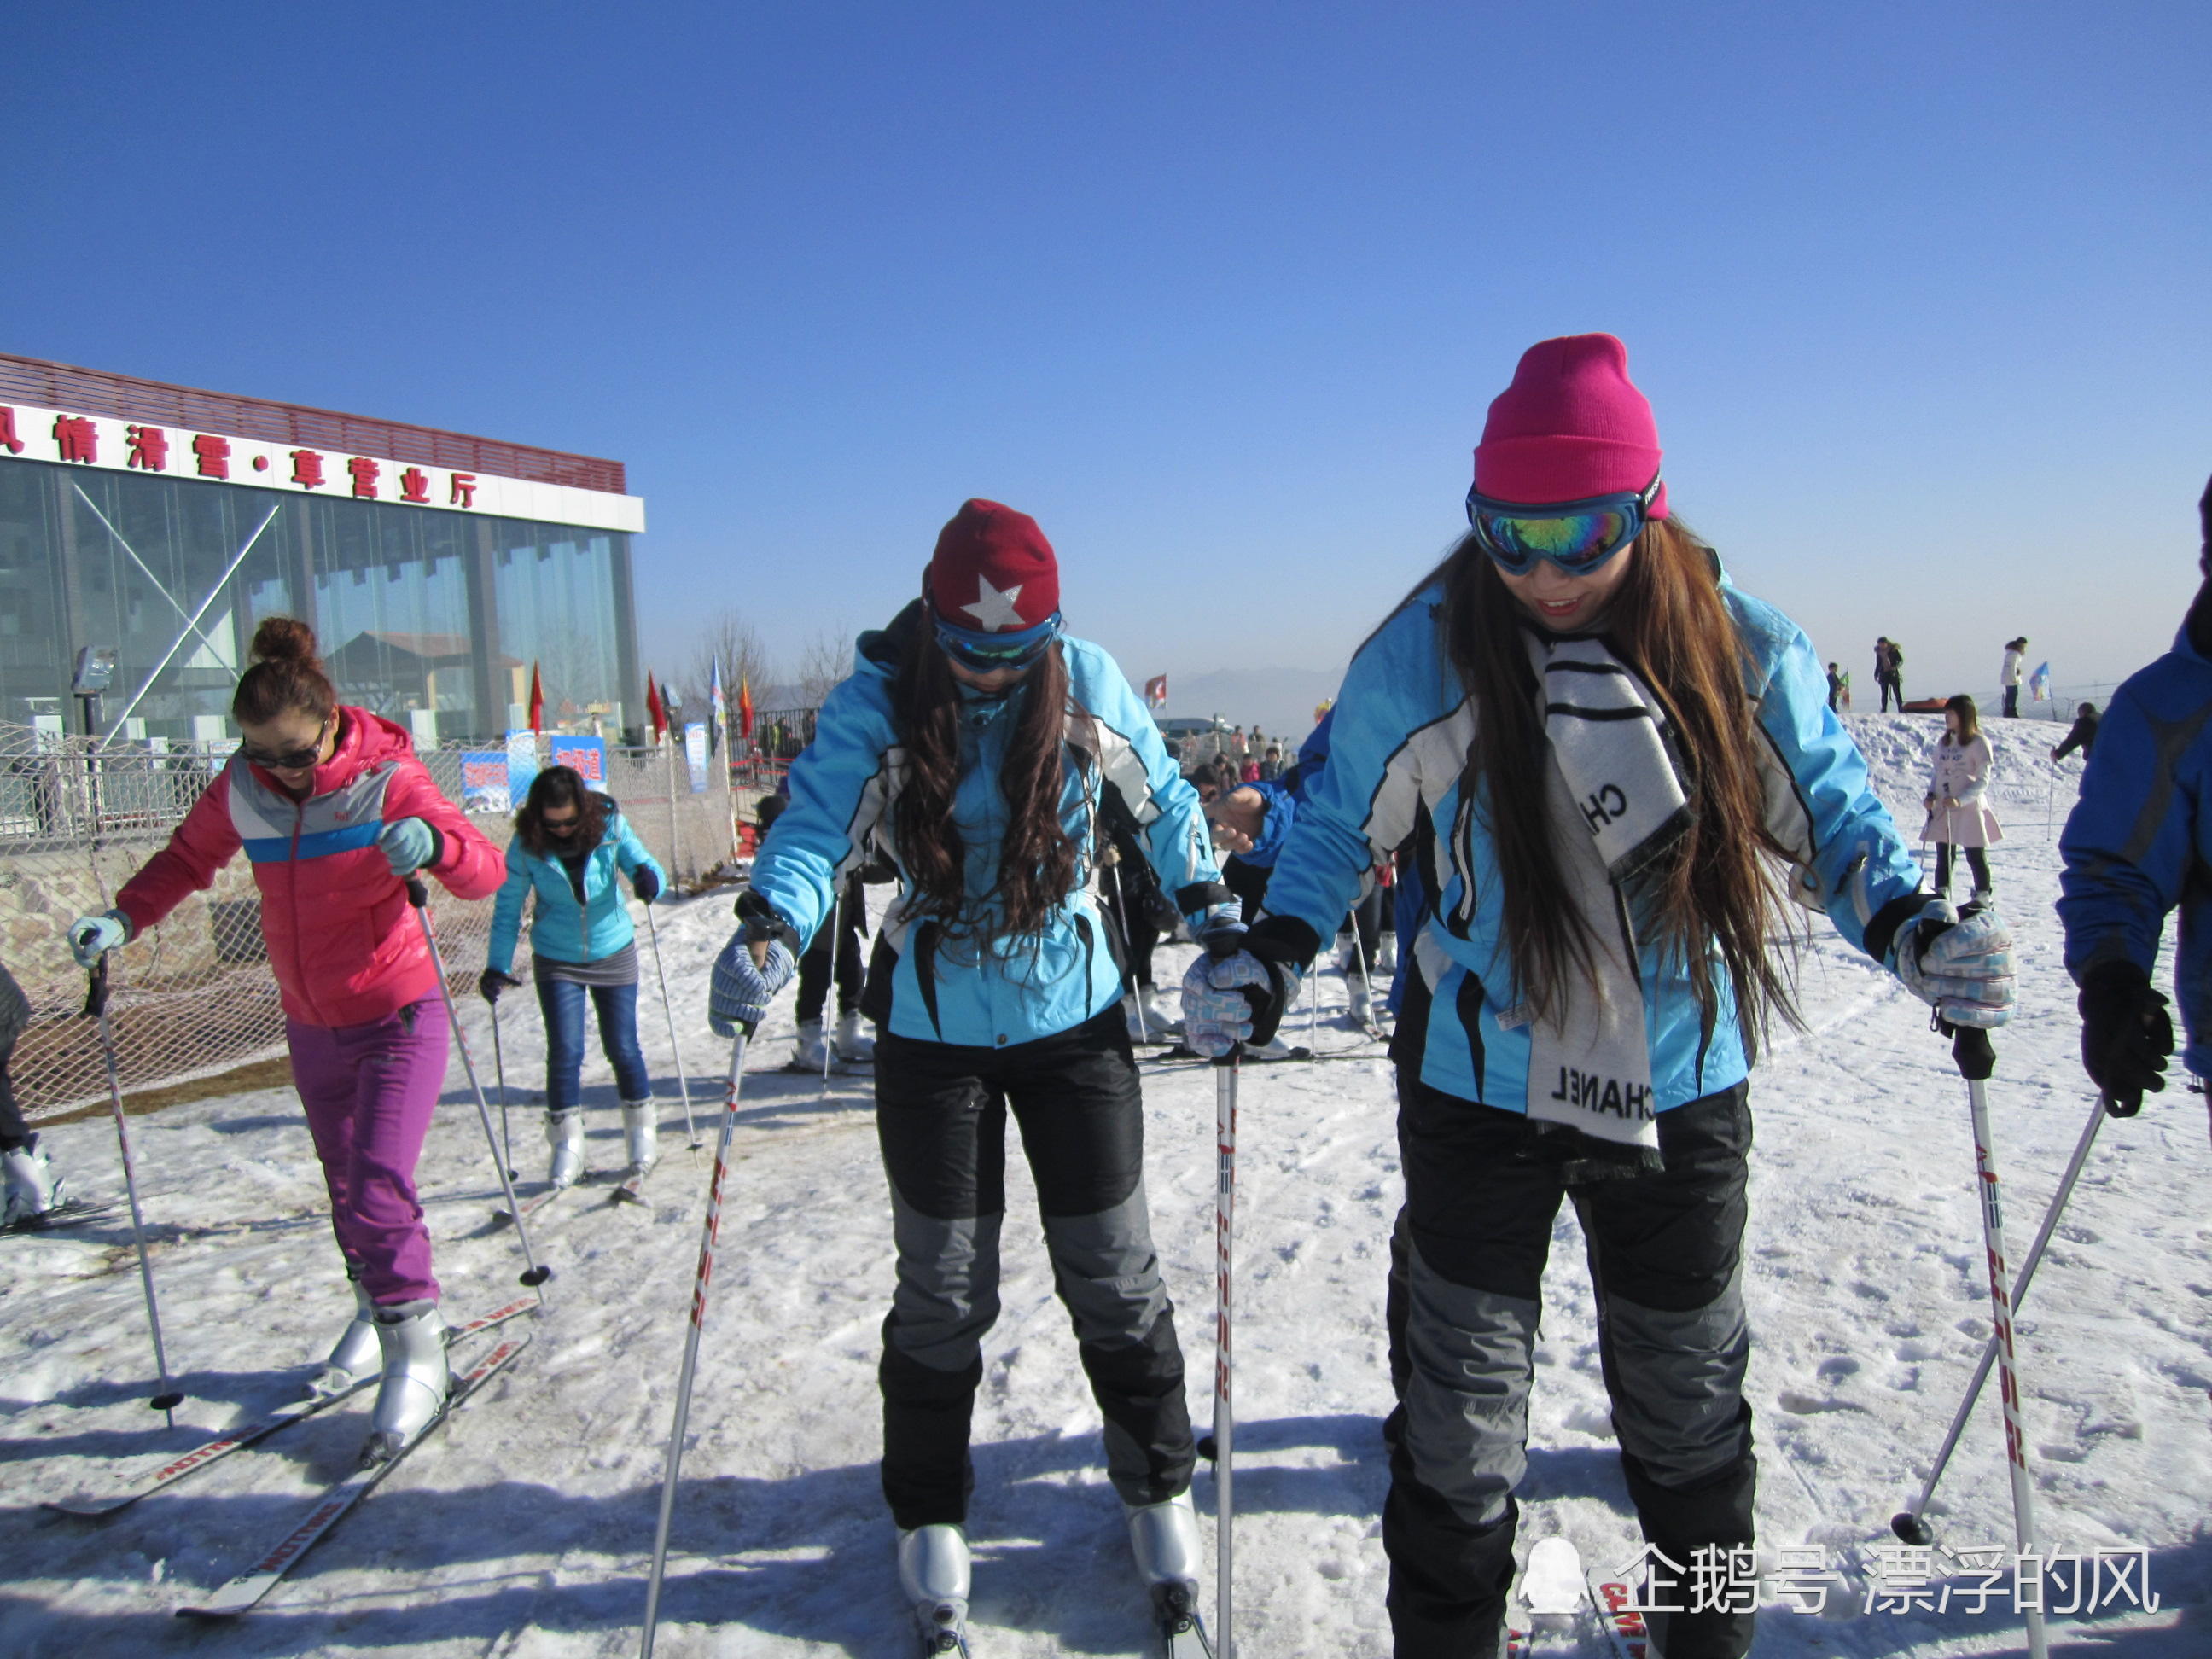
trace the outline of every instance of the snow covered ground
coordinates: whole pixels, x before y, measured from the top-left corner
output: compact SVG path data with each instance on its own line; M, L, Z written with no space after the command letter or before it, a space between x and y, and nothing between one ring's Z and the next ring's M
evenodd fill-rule
M11 1655L265 1654L611 1655L633 1652L708 1174L686 1158L672 1075L649 1211L563 1200L534 1241L559 1272L533 1345L510 1372L404 1463L245 1622L207 1629L169 1615L259 1554L359 1444L359 1398L100 1522L46 1511L40 1500L111 1481L282 1400L335 1334L348 1306L306 1130L288 1093L252 1092L134 1121L172 1364L189 1397L171 1431L146 1407L150 1364L127 1220L0 1243L0 1651ZM1810 1546L1855 1571L1825 1615L1766 1612L1761 1655L1936 1655L2020 1651L2021 1623L2002 1599L1989 1613L1862 1611L1888 1518L1917 1487L1990 1329L1965 1091L1919 1005L1817 926L1798 969L1808 1032L1781 1039L1753 1081L1759 1134L1747 1271L1754 1323L1762 1555ZM884 1656L908 1650L874 1471L878 1329L891 1286L888 1213L864 1079L818 1081L764 1069L744 1082L659 1645L664 1655ZM1247 1070L1240 1132L1237 1594L1243 1656L1385 1655L1383 1272L1399 1188L1389 1066L1341 1018L1343 982L1322 976L1319 1064ZM2212 1161L2202 1098L2175 1089L2104 1132L2020 1322L2031 1461L2053 1548L2144 1550L2160 1609L2057 1621L2060 1649L2176 1659L2212 1652ZM1070 1333L1052 1293L1025 1181L1014 1175L1004 1301L976 1412L975 1622L978 1656L1145 1653L1148 1632ZM2057 854L2044 803L2063 817L2079 768L2043 758L2059 728L2000 722L2000 900L2021 940L2021 1012L2001 1038L1992 1109L2015 1261L2024 1252L2090 1107L2054 915ZM1559 1219L1536 1389L1524 1540L1561 1532L1607 1567L1635 1549L1598 1372L1590 1291L1571 1210ZM1153 1063L1146 1067L1152 1213L1203 1421L1212 1373L1212 1073ZM507 1297L520 1265L511 1235L487 1231L496 1182L459 1066L421 1169L448 1309L466 1313ZM720 1059L702 1021L706 970L730 923L726 899L667 911L660 928L702 1133L714 1128ZM2008 1545L2011 1515L1996 1418L1978 1412L1933 1511L1946 1545ZM1916 830L1932 720L1855 717L1884 792ZM112 1129L96 1120L51 1131L58 1164L83 1184L120 1193ZM541 1045L534 1008L517 997L503 1018L510 1080L527 1089ZM596 1058L586 1068L597 1164L619 1157L611 1078ZM544 1173L532 1108L515 1112L518 1159L532 1182ZM756 1046L767 1066L789 1053L788 996ZM666 1073L666 1029L647 994L647 1055ZM468 1012L489 1084L490 1049L480 1004Z

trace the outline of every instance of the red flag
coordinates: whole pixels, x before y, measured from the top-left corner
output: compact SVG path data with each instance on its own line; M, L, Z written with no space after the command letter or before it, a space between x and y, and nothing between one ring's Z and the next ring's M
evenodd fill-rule
M533 659L527 708L528 726L533 733L542 732L543 728L544 701L538 663Z
M1148 703L1154 708L1164 707L1168 699L1168 676L1160 674L1148 680L1146 686L1146 695Z
M749 678L741 679L741 686L738 706L741 736L749 741L752 738L754 720L754 709L749 690Z
M661 742L666 727L666 717L663 702L653 676L649 671L647 679L647 709L653 734L653 742L657 745Z

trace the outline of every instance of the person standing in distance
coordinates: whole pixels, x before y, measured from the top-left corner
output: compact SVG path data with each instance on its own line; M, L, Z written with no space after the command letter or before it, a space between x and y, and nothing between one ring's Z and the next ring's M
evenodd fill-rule
M2212 1075L2212 885L2203 878L2212 860L2212 481L2199 501L2202 583L2170 651L2121 684L2102 715L2075 805L2061 835L2061 919L2066 967L2078 986L2084 1067L2118 1115L2139 1112L2143 1093L2162 1091L2175 1038L2167 999L2151 981L2168 913L2181 912L2174 975L2185 1030L2184 1065L2198 1079Z
M1767 939L1786 931L1792 892L1955 1024L2002 1024L2012 1000L2008 937L1993 911L1964 921L1917 886L1917 867L1825 696L1820 665L1800 628L1728 581L1716 555L1670 513L1655 422L1617 338L1597 333L1540 342L1491 407L1467 503L1471 530L1359 647L1337 699L1328 766L1300 811L1240 954L1195 964L1186 978L1186 1042L1205 1053L1267 1034L1375 860L1411 839L1426 901L1394 1043L1407 1199L1407 1286L1385 1304L1404 1377L1382 1529L1398 1659L1490 1659L1502 1650L1544 1263L1563 1198L1576 1203L1601 1300L1599 1334L1624 1471L1647 1540L1686 1565L1700 1548L1752 1546L1756 1469L1744 1380L1751 1337L1740 1282L1751 1129L1747 1079L1768 1022L1795 1016ZM1716 1608L1650 1615L1668 1659L1736 1659L1752 1650L1753 1614Z
M1946 700L1945 731L1934 752L1929 786L1923 802L1928 815L1922 837L1937 844L1934 889L1939 897L1948 898L1955 853L1963 848L1972 878L1971 902L1980 903L1993 896L1993 884L1984 850L2003 838L2002 829L1985 797L1994 765L1991 745L1979 727L1978 709L1972 697L1961 693Z
M88 968L160 921L191 892L204 890L241 848L252 863L269 963L282 995L292 1072L331 1200L331 1225L355 1292L356 1310L317 1382L341 1387L380 1358L383 1370L364 1459L386 1457L442 1410L449 1384L439 1291L413 1174L447 1072L450 1037L431 954L409 904L404 882L421 872L463 900L489 896L501 882L499 853L435 786L401 726L365 709L340 705L304 622L274 616L261 621L231 706L243 743L167 842L118 891L114 908L74 921L68 934L78 963Z
M514 821L491 926L487 966L478 978L478 991L489 1005L520 982L510 975L525 901L535 894L531 933L533 976L547 1039L545 1104L550 1186L566 1188L584 1174L584 1118L580 1085L587 998L597 1015L602 1047L615 1073L623 1115L626 1161L631 1174L643 1173L657 1161L657 1120L635 1024L640 972L632 921L621 885L625 879L640 902L652 904L663 890L664 873L610 796L590 788L578 770L561 764L537 773Z
M1242 924L1212 858L1197 797L1170 761L1143 704L1106 652L1061 632L1057 556L1034 519L998 503L972 499L942 528L916 601L857 644L854 672L826 701L812 744L791 767L788 805L763 841L738 912L742 926L715 963L709 1007L719 1036L756 1023L793 971L793 953L824 925L836 884L878 850L896 866L899 890L879 928L865 1003L878 1026L874 1075L879 1144L891 1192L898 1287L884 1328L882 1486L896 1524L901 1580L926 1637L964 1618L969 1581L969 1428L984 1335L996 1319L1006 1116L1013 1115L1035 1179L1048 1249L1105 1430L1108 1476L1124 1505L1138 1564L1166 1619L1194 1606L1199 1562L1183 1359L1153 1248L1142 1174L1143 1117L1139 1079L1120 1008L1123 986L1092 884L1103 812L1135 824L1144 856L1200 942Z
M2002 696L2002 715L2006 718L2017 718L2019 693L2023 677L2024 659L2028 642L2025 635L2007 642L2001 667L2001 685Z

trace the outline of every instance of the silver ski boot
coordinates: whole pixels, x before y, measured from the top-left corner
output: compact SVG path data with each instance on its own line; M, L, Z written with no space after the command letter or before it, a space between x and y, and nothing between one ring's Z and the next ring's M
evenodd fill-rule
M40 1147L39 1135L29 1135L24 1145L0 1155L0 1165L4 1165L4 1211L0 1209L0 1224L12 1225L36 1222L67 1201L66 1182L53 1174L47 1153Z
M374 1316L375 1329L383 1358L383 1374L372 1417L370 1436L361 1455L363 1468L392 1458L444 1409L451 1385L444 1323L434 1301L419 1300L377 1307Z
M634 1172L650 1169L657 1160L657 1114L653 1102L624 1102L622 1107L625 1148L629 1168Z
M379 1354L380 1347L375 1325L375 1307L362 1285L357 1267L349 1264L347 1273L355 1299L355 1312L325 1361L308 1381L304 1392L311 1398L337 1394L348 1389Z
M925 1654L966 1656L965 1625L970 1583L970 1553L963 1528L956 1524L938 1523L899 1532L897 1554L901 1585L912 1607Z
M1133 1555L1152 1596L1155 1615L1172 1659L1210 1657L1212 1651L1197 1613L1201 1556L1198 1525L1192 1498L1188 1491L1158 1504L1125 1506Z
M857 1064L872 1063L874 1054L874 1040L865 1029L864 1017L856 1010L842 1014L838 1024L834 1045L835 1054L842 1061Z
M580 1106L547 1113L546 1134L552 1155L548 1181L552 1187L564 1188L574 1185L582 1175L584 1167L584 1131L583 1111Z
M819 1074L829 1066L830 1056L825 1041L823 1020L818 1018L799 1022L797 1030L797 1047L787 1069L800 1073Z

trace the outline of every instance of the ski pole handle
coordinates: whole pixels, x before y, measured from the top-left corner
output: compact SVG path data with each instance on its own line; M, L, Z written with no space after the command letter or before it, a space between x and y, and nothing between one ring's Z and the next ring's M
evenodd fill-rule
M430 898L427 885L419 876L410 874L404 878L409 902L413 908L420 910L426 908Z
M1206 939L1204 943L1208 957L1214 961L1226 961L1231 959L1243 949L1244 933L1240 931L1224 932ZM1213 1058L1212 1064L1216 1066L1234 1066L1240 1059L1244 1044L1238 1041L1223 1054ZM1255 1005L1255 1014L1259 1011Z
M86 1018L99 1018L105 1012L110 998L108 954L103 952L88 972L88 996L82 1012Z
M1940 1027L1952 1036L1954 1060L1962 1077L1969 1081L1986 1081L1993 1075L1995 1061L1994 1048L1988 1031L1981 1028L1966 1026L1951 1027L1946 1024Z

